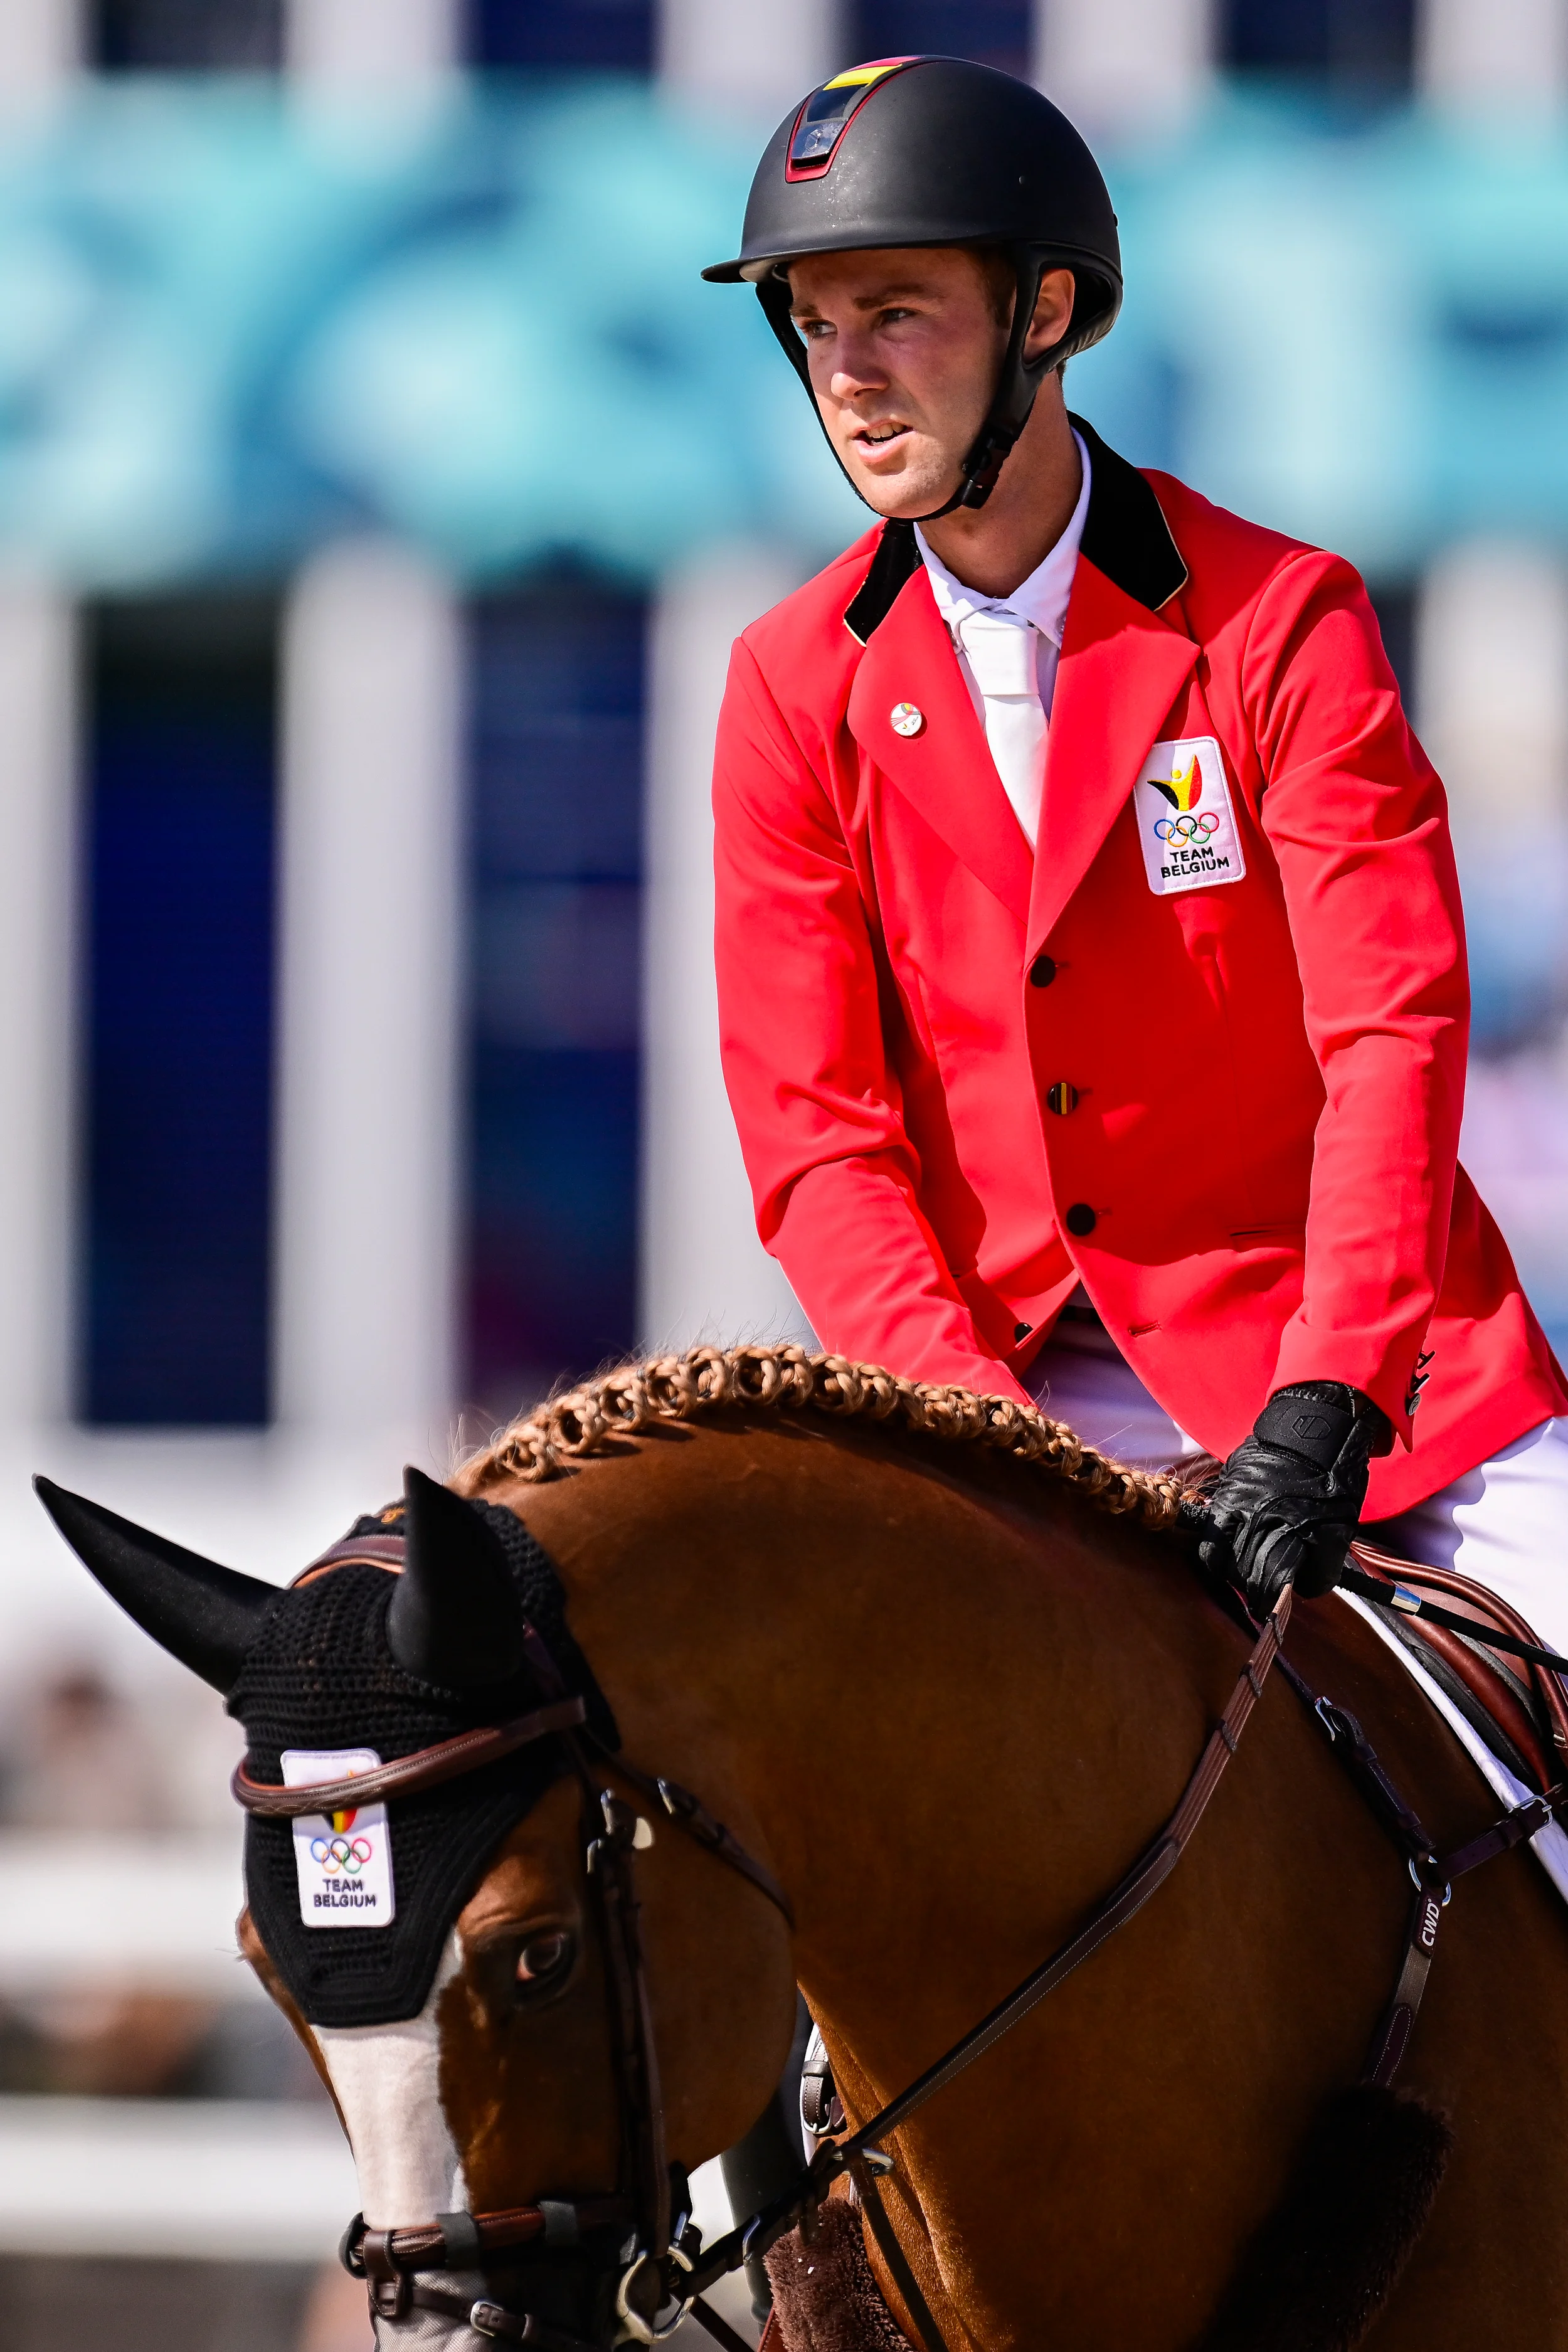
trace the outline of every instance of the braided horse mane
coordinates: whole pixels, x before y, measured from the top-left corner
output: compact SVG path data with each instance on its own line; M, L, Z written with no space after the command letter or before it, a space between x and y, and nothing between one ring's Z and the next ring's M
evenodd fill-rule
M561 1475L572 1465L610 1450L615 1441L667 1423L691 1423L721 1407L816 1412L841 1421L854 1418L1013 1455L1065 1482L1102 1510L1132 1517L1148 1529L1166 1530L1175 1524L1186 1487L1174 1475L1131 1469L1082 1443L1068 1427L1029 1406L957 1387L908 1381L882 1369L830 1354L810 1354L795 1345L726 1348L706 1345L610 1371L545 1402L508 1427L463 1465L460 1485L469 1495L507 1477L535 1485Z

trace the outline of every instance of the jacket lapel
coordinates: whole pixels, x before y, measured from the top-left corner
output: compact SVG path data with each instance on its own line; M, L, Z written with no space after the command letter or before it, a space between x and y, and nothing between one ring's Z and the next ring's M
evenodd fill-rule
M870 636L852 687L847 715L852 735L959 859L1024 923L1029 908L1031 858L1028 845L1007 801L945 627L937 611L923 564L905 583ZM891 712L900 704L914 705L924 721L918 733L900 736L891 725Z
M1142 764L1195 662L1200 649L1175 621L1180 606L1167 604L1171 621L1126 593L1081 553L1073 582L1048 735L1042 810L1027 920L1027 953L1037 954L1131 793Z

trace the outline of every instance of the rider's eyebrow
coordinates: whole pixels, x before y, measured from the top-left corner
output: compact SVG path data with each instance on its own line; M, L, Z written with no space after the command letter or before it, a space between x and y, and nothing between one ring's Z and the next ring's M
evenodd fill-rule
M870 312L907 297L929 295L932 289L920 279L886 283L869 292L850 297L852 307L862 312ZM817 306L807 298L792 304L792 316L796 319L818 319L823 315Z

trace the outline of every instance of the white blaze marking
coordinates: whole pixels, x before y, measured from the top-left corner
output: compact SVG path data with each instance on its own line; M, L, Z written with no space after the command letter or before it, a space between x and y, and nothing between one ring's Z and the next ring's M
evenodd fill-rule
M461 2161L440 2102L438 2000L460 1969L463 1953L455 1929L447 1939L428 2000L416 2017L389 2025L312 2029L347 2125L367 2227L377 2229L405 2227L430 2221L439 2212L468 2210L468 2196Z

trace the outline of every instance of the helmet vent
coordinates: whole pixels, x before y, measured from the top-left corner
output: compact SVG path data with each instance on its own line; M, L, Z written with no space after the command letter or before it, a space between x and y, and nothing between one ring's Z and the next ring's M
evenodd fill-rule
M876 86L889 75L921 60L912 56L869 61L847 69L816 89L801 106L790 136L784 176L790 181L820 178L830 167L846 128Z

